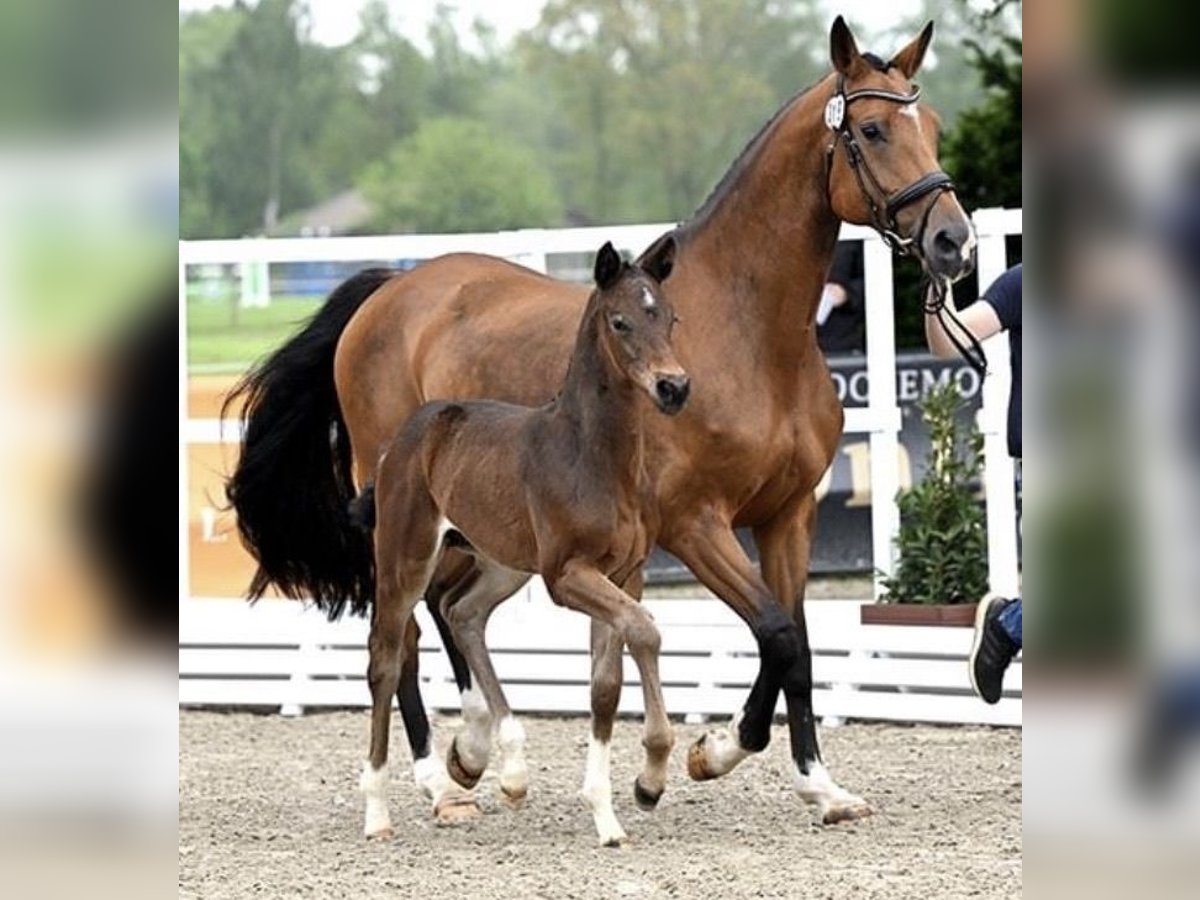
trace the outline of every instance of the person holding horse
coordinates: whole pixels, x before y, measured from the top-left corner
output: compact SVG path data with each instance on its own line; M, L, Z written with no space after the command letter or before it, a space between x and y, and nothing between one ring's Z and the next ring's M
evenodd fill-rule
M667 241L651 265L629 266L607 242L595 261L595 289L586 307L564 383L555 400L537 409L493 401L436 401L422 406L383 451L375 483L375 538L377 594L369 642L369 680L373 697L370 755L363 772L367 835L387 835L391 827L384 799L390 711L407 648L403 639L415 605L423 596L446 545L473 555L485 581L512 572L541 574L554 601L605 622L629 649L641 673L645 702L645 767L634 783L638 803L651 808L663 793L673 737L662 696L658 671L659 633L648 612L622 588L639 573L655 541L658 523L644 445L643 419L650 414L677 415L687 402L691 386L670 345L676 314L658 287L669 272L674 245ZM612 810L607 738L593 735L583 795L591 806L602 845L622 844L626 836ZM472 604L469 591L456 605Z
M987 289L981 298L958 313L957 318L968 337L981 342L1003 330L1009 332L1010 346L1011 385L1007 417L1007 441L1009 453L1017 460L1018 472L1022 454L1021 400L1022 372L1022 264L1017 264L998 277ZM1022 599L990 596L979 602L968 666L972 688L986 703L996 704L1001 696L1004 673L1022 647ZM943 318L934 307L927 307L925 319L926 336L931 350L940 357L953 357L959 349ZM952 303L952 297L947 293L946 303Z

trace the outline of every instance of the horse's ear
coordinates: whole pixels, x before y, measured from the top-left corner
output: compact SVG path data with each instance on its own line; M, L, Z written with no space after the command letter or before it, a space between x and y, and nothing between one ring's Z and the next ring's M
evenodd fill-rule
M638 261L638 266L657 281L661 283L669 277L673 268L676 252L676 241L672 233L668 233L659 239L646 250Z
M602 290L607 290L617 281L622 269L622 259L611 242L606 242L597 253L594 268L594 277L596 285Z
M860 58L860 54L857 45L849 27L842 16L838 14L832 26L830 36L830 51L832 64L837 71L848 78L852 75L852 70Z
M919 69L932 38L934 23L931 19L924 27L919 35L893 57L889 65L898 68L907 78L911 79Z

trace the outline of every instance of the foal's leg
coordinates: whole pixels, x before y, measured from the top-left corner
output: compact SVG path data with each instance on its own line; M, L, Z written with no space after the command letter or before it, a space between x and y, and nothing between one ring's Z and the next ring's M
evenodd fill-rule
M370 837L389 837L392 830L386 803L387 769L392 699L400 687L402 669L415 664L416 632L408 630L413 610L431 577L437 549L437 513L428 495L419 489L408 490L402 485L395 488L380 512L375 538L377 583L369 642L368 681L372 695L372 713L369 755L360 778L360 786L366 796L365 833Z
M714 518L694 521L688 529L663 545L684 563L704 585L714 592L749 625L759 646L760 668L746 703L726 728L713 730L702 736L689 750L687 766L689 775L696 780L705 780L725 775L749 755L762 751L769 744L771 723L783 676L793 665L799 652L799 638L795 624L775 601L758 571L738 542L730 525Z
M625 836L612 808L612 791L610 769L610 743L623 682L623 641L615 629L594 617L591 621L591 701L592 725L581 795L592 810L600 833L609 835L619 843ZM643 584L642 573L640 569L621 586L632 598L640 600ZM658 798L643 794L635 789L635 798L643 809L653 808Z
M772 590L792 616L800 637L800 652L782 684L787 706L796 788L805 802L814 806L825 824L861 818L871 814L871 808L863 799L838 786L821 762L812 703L812 662L803 605L816 512L816 498L809 494L795 507L755 530L755 539L760 551L764 577Z
M569 562L562 571L548 580L551 596L560 604L585 613L609 626L618 641L628 646L641 675L645 709L645 721L642 742L646 752L644 769L635 780L634 791L641 805L653 805L661 796L666 784L667 765L674 738L663 700L658 668L658 657L661 641L659 632L648 612L637 602L590 565ZM610 789L606 798L602 790L594 796L584 793L591 806L601 845L616 846L625 841L625 834L612 811ZM607 744L596 741L589 748L589 769L603 770L601 785L607 780L608 759Z
M501 758L499 772L501 790L509 803L520 803L526 795L528 783L527 767L524 758L525 731L512 713L492 664L485 642L486 626L492 611L530 579L528 574L508 569L482 557L477 557L476 562L481 574L444 612L455 638L469 665L478 693L464 692L464 731L455 737L448 754L447 766L454 780L468 787L476 783L487 765L490 754L493 722L497 722Z

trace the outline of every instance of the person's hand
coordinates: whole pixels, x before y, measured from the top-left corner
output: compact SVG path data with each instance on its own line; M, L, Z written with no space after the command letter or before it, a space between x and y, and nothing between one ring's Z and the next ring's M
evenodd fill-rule
M819 303L816 318L818 326L824 325L830 313L833 309L842 305L847 301L847 292L843 286L835 283L826 283Z

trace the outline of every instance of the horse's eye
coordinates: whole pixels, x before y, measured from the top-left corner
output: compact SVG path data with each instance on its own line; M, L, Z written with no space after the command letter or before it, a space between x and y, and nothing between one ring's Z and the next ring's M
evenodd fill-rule
M874 123L866 123L861 126L861 131L863 135L868 141L875 142L882 138L882 133L879 127Z
M632 330L631 326L627 320L623 317L618 315L613 317L609 322L613 331L619 334L627 334Z

